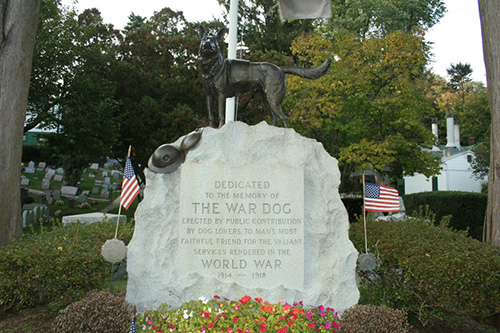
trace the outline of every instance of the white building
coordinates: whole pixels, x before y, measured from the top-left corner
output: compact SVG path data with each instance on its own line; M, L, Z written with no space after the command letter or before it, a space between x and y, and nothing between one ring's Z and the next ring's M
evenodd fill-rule
M474 177L472 170L471 163L475 157L474 153L470 150L461 151L458 124L454 124L454 120L452 116L447 116L447 144L443 151L436 146L432 148L431 152L436 156L441 156L441 170L440 174L434 177L428 178L421 174L415 174L414 176L404 177L404 190L405 194L415 193L429 191L454 191L481 192L482 184L487 182L487 178L479 180ZM434 122L432 126L433 133L437 138L437 122Z

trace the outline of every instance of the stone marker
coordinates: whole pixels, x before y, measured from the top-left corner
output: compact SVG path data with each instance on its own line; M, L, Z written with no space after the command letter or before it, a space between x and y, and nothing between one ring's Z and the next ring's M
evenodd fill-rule
M92 163L90 167L90 169L95 170L99 169L99 164L97 163Z
M22 178L21 181L21 186L29 186L30 182L31 181L27 178Z
M59 174L55 174L54 177L54 179L53 180L58 182L62 182L63 178L63 175Z
M70 186L62 186L61 189L61 194L64 195L69 195L74 196L76 195L78 191L78 187Z
M88 198L88 196L83 194L81 195L77 198L77 202L80 203L81 203L85 202Z
M108 177L108 171L103 171L102 173L102 177Z
M45 195L45 198L47 202L48 205L51 205L52 204L54 199L51 191L50 190L46 190L44 191Z
M43 189L41 190L49 190L50 188L50 180L46 179L43 179L41 188Z
M64 169L62 168L58 168L57 170L56 168L56 173L60 174L64 174Z
M94 195L100 194L99 193L100 190L99 187L93 187L91 193Z
M114 170L112 173L113 180L120 180L121 176L121 174L117 171Z
M35 163L32 161L31 160L28 164L28 168L27 166L24 170L25 173L34 173L36 172Z
M113 214L94 212L96 213L91 213L74 215L64 216L62 219L63 225L66 225L79 222L83 225L104 221L111 221L116 222L118 218L118 214ZM126 215L120 215L120 222L126 223L127 219Z
M59 190L54 190L53 193L53 198L56 200L61 200L61 191Z
M56 174L56 170L49 168L47 171L47 173L51 174L52 176Z
M46 167L46 162L39 162L38 167L40 169L45 169Z
M34 214L32 210L23 210L22 216L22 220L23 228L33 224L34 220Z
M46 173L45 174L44 179L47 179L49 182L52 178L53 174L52 174L48 172Z
M347 213L338 193L340 177L337 161L328 154L320 143L300 136L294 130L270 126L263 122L252 127L240 122L231 122L219 129L205 128L199 143L187 153L185 162L172 173L156 174L146 168L146 186L144 196L135 214L136 225L134 235L128 247L127 269L128 273L127 300L142 310L145 306L152 308L164 303L176 308L186 301L218 295L237 300L244 295L258 296L271 302L281 301L291 303L303 301L305 306L320 305L331 307L340 312L357 303L359 294L355 279L355 271L358 254L348 237L349 222ZM175 144L180 145L181 137Z
M109 198L109 193L108 189L104 188L101 193L100 197L103 198L107 198L105 199Z
M106 184L110 185L111 183L111 178L109 177L104 177L104 184Z
M62 212L61 210L57 210L54 212L54 216L56 217L60 217L60 216Z

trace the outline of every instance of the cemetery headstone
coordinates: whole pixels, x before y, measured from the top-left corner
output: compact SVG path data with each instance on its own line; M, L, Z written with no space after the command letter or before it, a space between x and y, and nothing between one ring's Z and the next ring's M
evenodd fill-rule
M43 179L42 184L42 190L49 190L50 188L50 180L46 179Z
M103 171L102 173L102 177L108 177L108 171Z
M74 215L68 215L63 217L62 220L63 225L66 225L79 222L83 225L85 225L103 221L109 221L116 222L118 218L118 214L110 214L106 213L94 212L95 213L90 213ZM120 214L120 223L125 223L127 220L127 216Z
M60 217L60 216L62 212L61 210L56 210L54 213L54 217Z
M30 182L31 181L27 178L22 178L21 181L21 186L29 186Z
M44 179L47 179L49 182L52 178L53 174L52 174L48 172L46 173L45 174Z
M92 163L90 167L90 169L94 170L98 170L99 168L99 164L97 163Z
M338 192L340 177L337 161L328 154L320 143L300 136L292 129L279 128L262 123L252 127L240 122L230 122L219 129L205 128L201 140L191 149L178 169L169 173L155 173L145 168L147 184L144 195L135 214L136 228L132 239L128 246L127 267L128 274L127 301L140 307L156 307L163 303L176 307L187 301L221 294L230 299L238 299L243 295L257 295L271 302L303 302L305 306L320 305L331 307L340 312L357 303L359 296L355 275L358 254L348 236L349 224L348 215ZM181 145L182 137L174 145Z
M90 191L88 190L84 190L86 191L82 191L82 195L88 196L90 193Z
M30 173L32 174L36 172L35 163L32 161L31 160L28 164L28 168L27 166L24 170L25 173Z
M39 162L38 167L38 168L43 169L47 168L46 167L46 162Z
M91 194L92 193L94 195L100 194L99 193L100 189L97 187L93 187L92 190Z
M121 176L121 174L117 171L112 173L113 180L120 180Z
M100 186L104 183L100 180L95 180L94 185L96 186Z
M22 220L23 228L28 226L34 223L34 214L32 210L23 210L22 216Z
M63 195L76 196L76 195L78 191L78 187L70 186L62 186L61 189L61 194Z
M53 193L53 198L56 200L61 200L61 190L54 190Z
M45 192L44 190L45 196L45 198L48 205L51 205L52 204L54 199L51 191L50 190L46 190Z
M109 177L104 177L104 184L106 184L110 185L111 183L111 178Z
M49 168L47 171L47 173L52 175L52 176L56 174L56 170Z
M101 198L107 198L105 199L109 198L109 191L107 189L103 189L101 192Z
M56 168L56 173L60 174L64 174L64 169L62 168L58 168L57 170Z
M63 175L59 174L55 174L54 177L54 179L53 180L57 182L62 182L63 178Z
M84 202L88 199L87 195L82 195L84 194L80 195L77 199L78 204L79 203L83 203Z

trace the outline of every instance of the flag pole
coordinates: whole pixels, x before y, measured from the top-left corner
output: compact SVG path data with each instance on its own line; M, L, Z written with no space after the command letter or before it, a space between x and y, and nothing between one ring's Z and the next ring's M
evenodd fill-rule
M238 11L238 0L230 0L229 21L229 28L228 51L228 59L236 59L237 37ZM226 99L225 123L235 121L235 108L236 98L232 97Z
M115 234L114 238L117 239L117 236L119 224L121 212L122 205L121 204L121 195L120 193L120 198L119 205L117 221L116 225ZM130 157L131 149L131 145L129 145L128 153L127 154L127 158Z
M365 244L365 252L368 253L367 236L367 223L366 218L365 199L366 195L365 190L366 192L365 179L365 174L364 169L362 173L363 191L363 215L364 228Z

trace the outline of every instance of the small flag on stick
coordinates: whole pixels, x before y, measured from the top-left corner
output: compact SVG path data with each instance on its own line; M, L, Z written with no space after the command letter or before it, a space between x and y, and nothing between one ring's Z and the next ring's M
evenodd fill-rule
M124 174L122 185L122 190L121 194L120 205L127 209L129 208L131 204L140 192L140 188L133 169L130 157L128 154L126 161L125 169Z
M365 183L365 192L364 201L365 211L386 212L399 212L400 208L399 197L397 189L392 187L370 183Z

